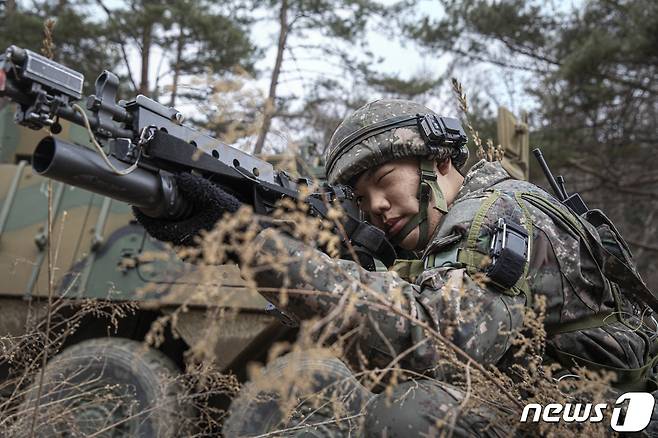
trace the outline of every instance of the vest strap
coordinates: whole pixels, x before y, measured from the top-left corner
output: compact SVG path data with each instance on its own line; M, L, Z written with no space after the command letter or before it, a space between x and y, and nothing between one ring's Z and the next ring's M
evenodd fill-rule
M561 323L546 326L546 331L549 336L594 328L598 328L610 323L610 322L619 320L618 316L618 312L602 312L600 313L592 314L579 319Z

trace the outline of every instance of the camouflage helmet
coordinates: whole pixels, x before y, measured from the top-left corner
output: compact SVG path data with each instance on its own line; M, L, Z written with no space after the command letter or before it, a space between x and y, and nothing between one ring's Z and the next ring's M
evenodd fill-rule
M366 170L395 159L414 156L419 157L419 182L416 197L419 202L419 210L390 241L395 244L400 244L415 228L419 226L419 237L415 249L422 249L429 241L432 231L429 226L428 209L429 205L443 213L447 213L447 201L437 181L434 161L450 158L457 169L461 168L468 157L468 151L466 147L466 136L458 120L439 116L425 106L407 100L377 100L360 108L342 122L332 136L327 152L326 163L326 174L330 184L353 184L356 177Z
M429 148L418 127L418 123L422 115L432 115L438 118L436 113L423 105L408 100L390 99L381 99L369 103L356 110L341 123L333 134L327 149L325 164L327 178L330 184L347 184L364 171L394 159L412 156L427 157L440 160L451 156L454 165L459 169L463 166L469 153L464 145L444 144L437 147ZM450 120L456 123L463 135L463 131L455 119L439 118L443 120Z

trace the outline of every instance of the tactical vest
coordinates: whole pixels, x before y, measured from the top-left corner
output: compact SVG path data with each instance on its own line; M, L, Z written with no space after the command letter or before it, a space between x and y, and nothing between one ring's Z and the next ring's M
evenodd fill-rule
M630 250L613 223L599 210L591 210L581 217L576 215L560 203L539 191L505 191L499 182L485 191L488 195L481 204L474 217L465 240L460 236L454 242L462 242L448 252L425 253L422 260L401 260L392 267L404 278L414 281L424 270L448 265L457 268L463 268L471 275L483 272L491 254L483 252L477 240L481 236L483 221L490 209L503 193L515 199L523 212L525 229L531 243L533 234L532 217L527 207L529 203L550 217L556 225L579 240L595 262L606 287L611 289L615 304L615 311L591 314L583 318L546 327L548 336L569 332L603 327L617 320L630 329L637 329L637 324L627 320L620 306L621 284L627 297L644 304L658 313L658 298L648 288L634 267ZM567 368L575 366L584 366L590 369L612 371L617 374L616 388L627 391L632 390L648 391L658 389L658 384L653 375L653 369L658 363L658 340L654 338L645 365L635 369L619 368L593 362L556 348L546 354ZM502 293L510 295L526 294L526 306L532 306L533 298L527 279L529 263L526 262L518 279L511 287L502 288L493 281L493 286Z

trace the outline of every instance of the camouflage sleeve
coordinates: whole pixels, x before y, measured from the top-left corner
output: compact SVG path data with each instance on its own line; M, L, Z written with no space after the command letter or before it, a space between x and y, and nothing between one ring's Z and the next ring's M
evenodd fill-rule
M440 354L434 343L414 320L423 322L450 339L475 360L482 363L496 363L508 348L512 331L521 324L523 298L505 296L475 281L461 269L444 267L426 270L415 285L405 281L394 272L368 272L353 262L334 259L272 229L266 229L257 238L259 266L253 266L256 281L262 294L278 307L300 319L321 318L331 322L337 336L351 332L353 343L347 350L371 367L385 367L399 355L402 367L420 372L426 372L439 364Z

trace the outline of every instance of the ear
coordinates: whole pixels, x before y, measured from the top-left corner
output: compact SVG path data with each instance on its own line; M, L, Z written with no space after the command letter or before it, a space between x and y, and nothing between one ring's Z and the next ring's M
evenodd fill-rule
M438 160L435 164L436 170L438 174L439 172L442 176L446 176L449 172L451 167L451 162L450 158L447 158L439 162Z

